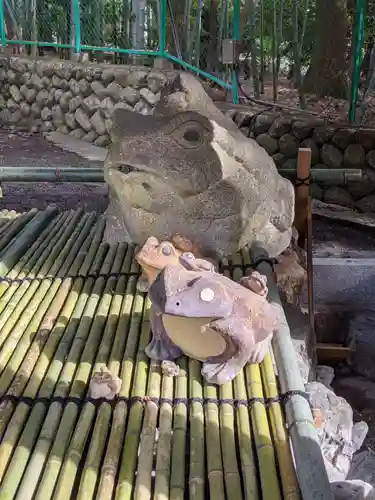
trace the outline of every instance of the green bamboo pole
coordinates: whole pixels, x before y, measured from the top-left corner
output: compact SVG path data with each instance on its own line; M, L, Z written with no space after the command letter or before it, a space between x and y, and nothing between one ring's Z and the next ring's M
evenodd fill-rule
M8 228L4 228L0 238L0 251L2 252L4 249L19 232L38 214L38 210L34 208L28 212L22 215L13 221L12 220Z
M77 279L75 283L57 323L50 335L42 355L39 359L32 376L26 388L25 395L28 397L34 397L43 378L43 374L49 369L39 394L40 397L48 397L52 395L54 384L50 382L56 380L61 371L61 360L64 360L67 356L69 348L77 330L77 326L84 312L88 294L92 287L93 280L88 280L85 285L84 294L79 293L83 283L82 279ZM10 452L19 434L22 423L27 417L28 409L22 402L17 408L8 428L1 447L0 448L0 470L2 475L9 457ZM26 429L26 438L30 438L33 433L38 432L38 420L41 421L46 410L43 404L36 406L33 410L29 422L31 425L30 429ZM53 353L64 330L69 317L73 308L74 308L72 320L69 324L64 335L65 342L59 345L54 361L48 366L50 361L53 357ZM97 241L96 246L92 244L87 254L85 260L93 260L100 241ZM15 387L16 391L22 391L23 386L18 383ZM80 259L76 259L79 261L74 263L70 271L74 271L74 267L78 265ZM33 445L24 447L25 450L31 450ZM71 359L68 357L68 364Z
M29 287L23 287L28 289L0 331L0 345L4 342L0 354L1 359L1 352L7 348L5 342L11 345L18 339L20 334L22 335L22 328L26 327L38 307L38 301L34 297L43 297L48 290L52 282L50 278L42 281L40 285L36 282L31 283ZM55 276L64 261L68 256L71 248L74 244L81 230L87 233L91 227L92 215L86 214L81 220L76 229L71 235L63 248L61 252L56 251L57 255L52 262L51 256L45 263L38 274L43 278L45 277L45 268L51 277ZM52 268L50 266L53 261ZM8 340L8 334L10 337Z
M157 422L159 411L158 405L153 401L147 401L145 404L144 417L139 450L137 473L134 492L134 500L150 500L152 489L152 476L154 456L154 448ZM150 364L147 394L150 398L160 398L161 382L161 371L159 362L152 361ZM147 357L143 350L143 361L147 366L148 362Z
M171 462L170 493L170 500L185 500L186 457L186 442L188 422L188 414L187 405L183 402L179 402L174 406L173 415L173 436ZM186 399L189 393L188 382L188 359L184 356L177 361L179 368L179 373L175 380L175 399Z
M115 497L115 500L123 500L131 498L132 491L134 484L134 476L137 464L137 454L144 410L143 404L138 401L134 402L129 411L129 416L122 454L118 480ZM148 316L150 305L149 299L143 305L142 310L137 313L142 316L142 320L139 345L137 354L132 396L138 396L142 397L145 395L148 373L148 363L145 355L144 350L149 341L150 331ZM136 295L140 295L138 291Z
M139 331L139 327L133 329L132 315L133 303L136 311L139 306L142 308L142 298L138 295L138 307L135 303L136 283L136 277L131 277L128 281L124 298L122 305L119 322L108 365L110 372L117 376L120 374L122 354L124 351L123 360L132 359L136 356L137 339ZM116 477L120 459L128 409L128 404L121 400L115 407L109 440L101 471L100 480L96 497L102 500L111 500L115 487ZM130 396L130 385L132 378L134 364L128 363L122 377L122 387L120 395L126 398Z
M172 418L173 420L173 408L167 401L160 404L159 425L159 434L156 454L155 477L155 487L153 496L154 500L166 500L170 498L170 490L171 452ZM162 378L161 398L173 400L173 377L164 374Z
M261 482L261 489L264 496L277 500L281 500L281 495L276 468L275 457L271 435L268 423L266 410L262 402L254 402L251 407L250 412L251 421L253 430ZM259 367L257 364L248 364L245 368L248 396L249 399L256 398L264 398Z
M217 386L204 382L204 397L217 402L212 402L206 403L204 407L205 421L206 446L207 458L207 477L209 484L210 497L216 500L225 500L224 475L222 459L221 439L220 432L219 414L217 398Z
M38 284L37 282L24 281L22 284L16 282L11 284L0 300L0 335L5 340L9 332L14 325L22 312L27 305L34 292L37 290ZM46 247L29 272L27 268L18 273L16 277L21 280L27 277L32 278L36 277L41 269L47 269L47 273L51 268L58 253L64 246L67 240L65 236L68 238L71 233L63 234L64 226L61 229ZM6 325L9 319L12 323L7 326L8 332L4 332L4 325ZM30 287L32 288L26 298L25 294ZM15 312L18 306L18 313ZM38 277L42 279L43 275ZM21 301L24 296L24 302ZM4 286L3 291L6 291ZM0 341L1 346L3 341Z
M279 402L273 402L268 411L272 430L273 440L276 450L278 461L283 494L283 498L290 500L301 500L301 497L298 485L289 443L289 437L286 429L281 406ZM267 398L276 398L278 395L278 389L275 375L270 354L269 352L260 366L265 394Z
M192 402L190 406L189 416L190 424L190 459L189 482L189 496L190 500L205 500L205 437L204 416L203 405L199 402ZM189 398L203 398L202 378L200 373L201 367L201 363L193 359L189 358L188 366L189 368Z
M0 276L4 276L14 265L20 257L33 242L36 236L48 223L57 213L57 207L50 207L38 214L29 222L18 237L1 256L0 263Z

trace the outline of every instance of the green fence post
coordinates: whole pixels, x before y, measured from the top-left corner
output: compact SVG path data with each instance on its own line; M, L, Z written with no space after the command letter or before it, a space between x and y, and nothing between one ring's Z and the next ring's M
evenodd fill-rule
M159 44L159 51L161 56L164 56L166 49L166 0L160 0L160 17L159 22L160 30L159 35L160 39Z
M234 42L236 54L237 54L237 46L240 39L240 0L233 0L233 34L232 38ZM237 60L232 69L232 97L234 105L239 103L239 93L237 77L236 68Z
M80 54L81 52L81 28L80 7L80 0L72 0L73 4L73 20L75 29L74 34L74 39L75 53Z
M354 122L356 117L356 109L358 97L358 92L360 76L361 54L363 44L364 32L365 3L364 0L356 0L356 17L354 35L353 39L354 47L354 58L352 76L349 117L350 122Z
M1 43L3 50L6 46L6 37L5 26L4 7L4 0L0 0L0 35Z

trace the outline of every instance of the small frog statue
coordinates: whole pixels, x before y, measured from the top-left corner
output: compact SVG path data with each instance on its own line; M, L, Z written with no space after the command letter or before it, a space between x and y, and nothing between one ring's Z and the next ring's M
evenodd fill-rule
M151 359L172 360L184 354L203 362L202 374L209 383L222 384L232 380L248 362L261 362L267 352L273 332L277 325L277 310L267 301L267 282L265 277L256 272L237 283L219 273L215 272L212 265L202 259L195 259L192 254L187 253L180 256L178 264L168 264L161 270L149 289L149 294L153 307L153 314L151 318L153 337L146 349L147 354Z
M113 400L119 393L121 389L122 382L120 378L112 375L107 369L101 368L100 372L95 372L90 382L89 390L89 394L92 399L99 399L103 398L109 400Z

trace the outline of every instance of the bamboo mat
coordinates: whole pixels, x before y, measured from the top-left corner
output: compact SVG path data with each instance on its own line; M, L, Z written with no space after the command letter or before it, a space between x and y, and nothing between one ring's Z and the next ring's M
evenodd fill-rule
M32 211L25 214L4 211L0 213L0 303L0 500L138 499L185 500L298 499L299 495L281 406L277 399L278 389L270 354L261 365L249 365L234 381L218 388L202 381L199 362L184 358L178 361L180 371L177 378L162 374L158 363L151 363L143 351L150 338L149 310L150 303L146 296L136 291L139 269L134 259L134 248L125 244L110 246L102 243L104 220L93 213L74 211L59 213L50 207L42 212ZM123 380L120 397L114 402L95 402L87 398L88 384L93 373L105 365ZM242 254L225 263L225 272L238 279L250 263L249 255Z

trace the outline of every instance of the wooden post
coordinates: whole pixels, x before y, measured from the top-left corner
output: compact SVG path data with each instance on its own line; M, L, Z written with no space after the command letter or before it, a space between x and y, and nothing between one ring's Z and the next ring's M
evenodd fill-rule
M312 252L312 212L310 190L311 152L311 148L299 148L298 155L295 195L295 218L294 223L299 235L298 245L306 250L307 262L307 277L308 299L309 333L308 349L313 363L313 372L317 364L316 349L316 339L314 317L313 273Z
M295 214L294 225L297 230L299 235L299 239L298 243L301 248L305 248L305 244L307 235L307 230L308 204L310 184L311 150L310 148L299 148L298 152L297 171L297 176L295 192Z

